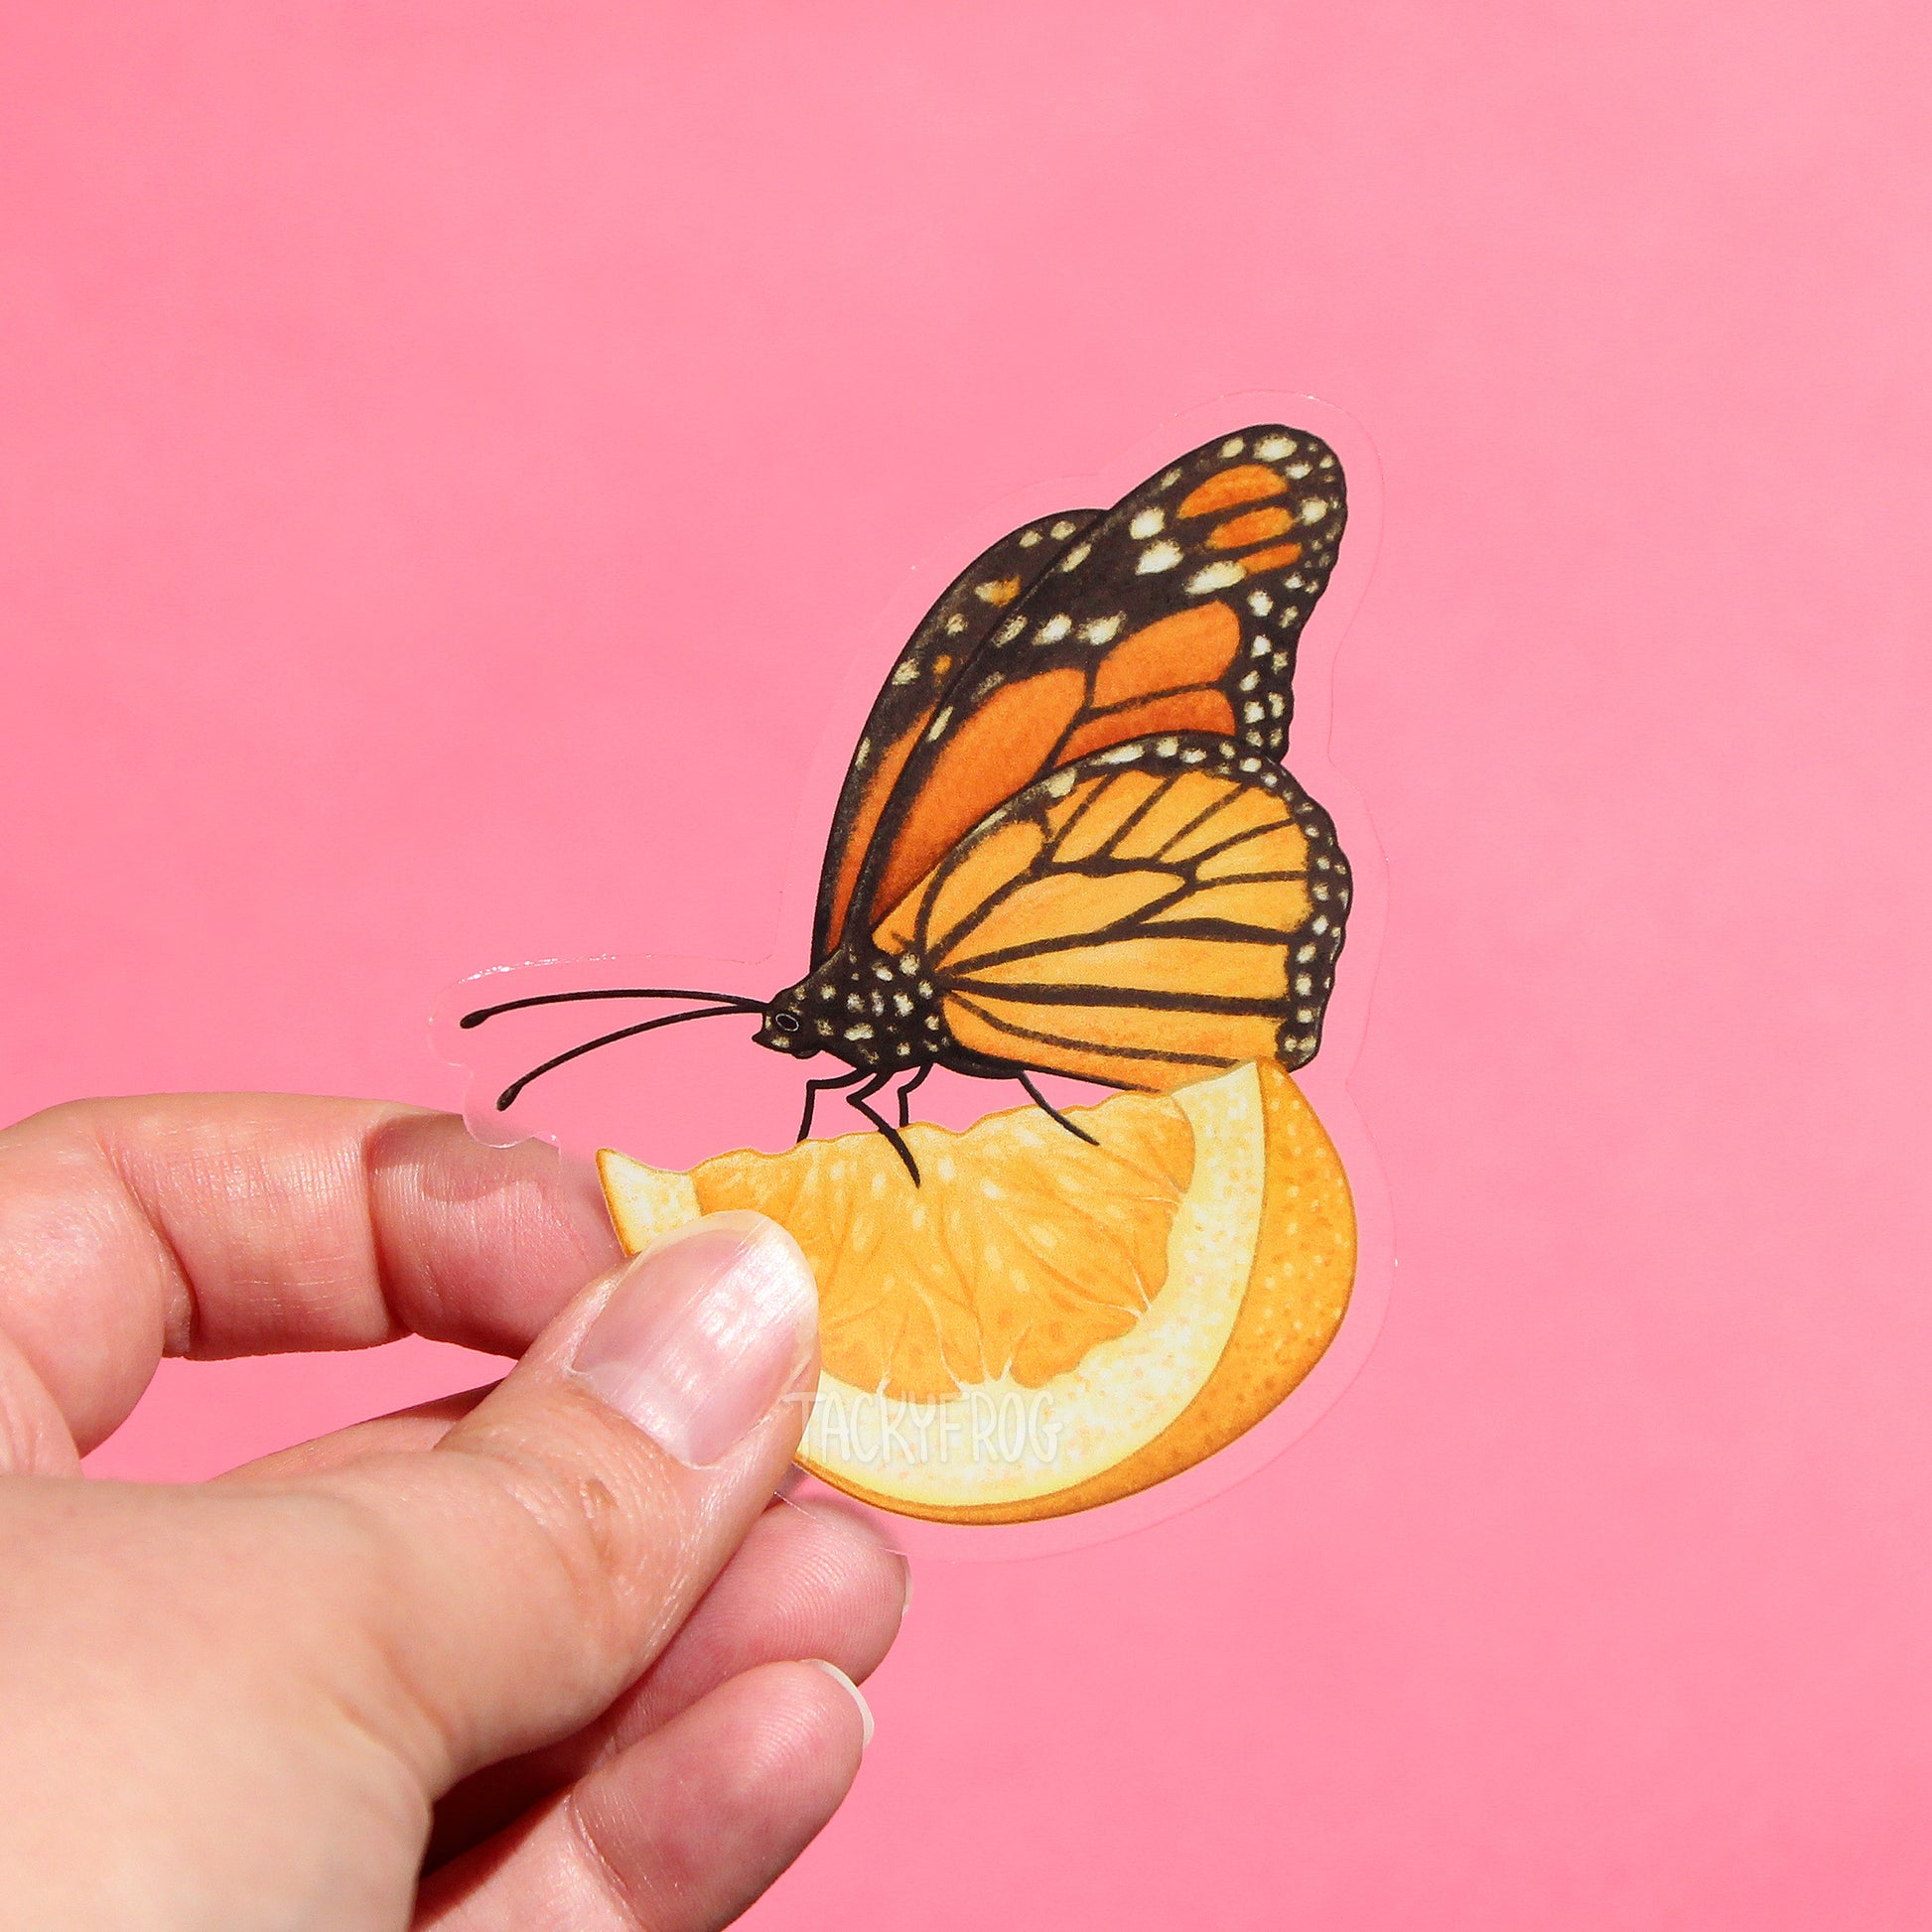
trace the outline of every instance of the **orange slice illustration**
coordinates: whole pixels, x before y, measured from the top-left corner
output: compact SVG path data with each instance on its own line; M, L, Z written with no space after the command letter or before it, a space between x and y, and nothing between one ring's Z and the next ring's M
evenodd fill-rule
M943 1522L998 1523L1060 1515L1130 1495L1214 1454L1273 1411L1320 1357L1344 1315L1354 1275L1355 1227L1347 1182L1333 1146L1288 1072L1264 1060L1165 1096L1120 1094L1070 1115L1099 1145L1087 1146L1032 1107L989 1117L963 1133L917 1124L904 1132L924 1178L916 1189L882 1135L807 1142L784 1154L728 1153L684 1173L653 1169L608 1150L599 1165L615 1226L630 1253L702 1212L751 1207L786 1225L812 1261L820 1289L822 1380L798 1460L816 1475L865 1502Z

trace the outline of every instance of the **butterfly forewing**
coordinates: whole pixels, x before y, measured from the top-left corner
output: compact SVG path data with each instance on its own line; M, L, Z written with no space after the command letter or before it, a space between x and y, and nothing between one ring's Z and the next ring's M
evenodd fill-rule
M836 810L821 875L814 929L813 964L823 961L841 942L853 892L886 806L916 748L974 656L1030 589L1060 558L1100 511L1080 508L1043 517L1001 538L952 582L926 615L898 656L872 709L850 764Z
M1328 583L1346 514L1341 467L1326 444L1299 429L1260 425L1202 446L1147 482L1103 515L1070 514L1074 528L1041 569L992 580L1015 587L1007 603L975 612L979 645L941 688L917 667L905 681L921 695L900 703L867 737L873 776L853 765L821 896L821 933L837 933L854 905L853 924L871 925L900 901L990 810L1045 774L1127 741L1171 733L1211 734L1271 761L1287 747L1297 642L1313 603ZM890 682L876 716L894 699ZM1001 545L992 569L1007 569Z
M1316 1051L1349 900L1349 874L1326 813L1281 768L1231 740L1181 733L1139 738L1075 760L1029 787L958 843L877 927L876 942L887 953L911 953L939 992L947 1030L965 1053L1129 1087L1166 1090L1245 1060L1272 1057L1298 1067Z

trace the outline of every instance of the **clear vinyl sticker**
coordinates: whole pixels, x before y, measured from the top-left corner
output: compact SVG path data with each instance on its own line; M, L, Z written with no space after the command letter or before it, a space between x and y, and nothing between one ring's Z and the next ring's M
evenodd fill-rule
M704 1212L751 1207L786 1224L812 1261L820 1289L822 1377L804 1423L793 1499L834 1491L904 1552L956 1560L1043 1555L1140 1528L1217 1493L1275 1456L1337 1397L1373 1341L1394 1263L1388 1206L1346 1080L1366 1023L1386 883L1367 813L1327 757L1334 652L1373 564L1380 496L1373 448L1352 420L1308 396L1245 393L1170 421L1098 476L1037 486L1000 503L900 577L808 769L803 744L796 847L768 957L735 961L685 957L647 929L648 878L613 909L612 956L490 969L445 991L432 1020L436 1050L467 1069L470 1128L498 1145L537 1135L594 1173L621 1239L633 1252Z

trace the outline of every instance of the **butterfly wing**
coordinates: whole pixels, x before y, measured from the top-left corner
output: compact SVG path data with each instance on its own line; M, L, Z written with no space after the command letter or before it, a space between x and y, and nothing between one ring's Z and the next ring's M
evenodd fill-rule
M854 907L853 925L871 927L904 897L987 812L1045 773L1127 740L1163 732L1206 732L1270 759L1287 746L1296 648L1310 611L1329 580L1346 514L1342 472L1332 450L1305 431L1265 424L1204 444L1089 522L1002 608L967 665L914 716L910 707L861 810L855 810L834 899Z
M915 954L920 976L935 988L947 1030L969 1055L1134 1088L1166 1090L1245 1060L1274 1057L1295 1068L1315 1053L1349 901L1349 872L1327 815L1283 769L1204 734L1137 738L1062 766L994 812L905 896L874 932L882 949Z
M1101 511L1086 509L1058 512L1014 530L990 547L951 583L926 615L898 656L875 702L857 746L836 808L820 880L813 940L812 964L820 964L840 944L853 892L883 811L916 745L968 664L1005 618Z

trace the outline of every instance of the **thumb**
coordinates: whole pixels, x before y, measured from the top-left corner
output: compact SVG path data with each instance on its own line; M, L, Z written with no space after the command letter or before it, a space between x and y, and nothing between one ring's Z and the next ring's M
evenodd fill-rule
M598 1715L655 1656L769 1500L797 1445L817 1373L817 1299L808 1263L789 1233L756 1213L728 1211L681 1227L590 1288L555 1321L501 1385L428 1452L372 1458L304 1483L357 1499L374 1531L369 1561L355 1564L356 1615L377 1682L351 1687L360 1710L435 1794L481 1765L569 1734Z

